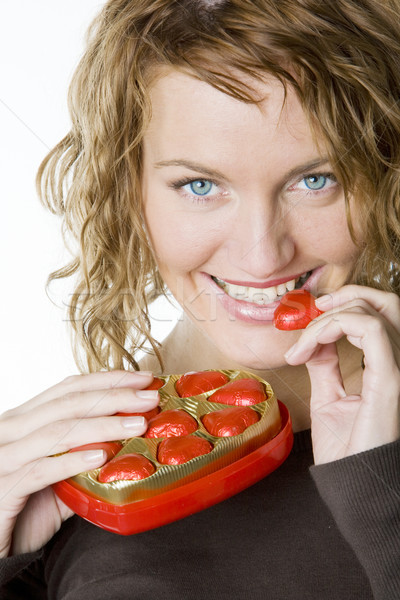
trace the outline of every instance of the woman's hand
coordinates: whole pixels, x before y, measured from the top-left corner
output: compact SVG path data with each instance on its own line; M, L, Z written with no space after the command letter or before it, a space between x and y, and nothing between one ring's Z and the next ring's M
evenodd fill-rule
M348 285L316 301L318 308L327 311L309 324L298 341L286 354L287 363L294 365L306 364L311 382L311 412L314 458L316 464L329 462L397 440L400 436L400 298L394 294L356 285ZM365 367L362 377L362 387L357 395L347 395L343 382L335 343L344 336L354 346L363 350Z
M106 461L106 454L103 450L81 451L52 456L83 444L128 438L141 435L146 431L147 423L143 417L111 416L118 412L146 412L158 405L158 391L144 391L153 379L152 373L113 371L70 377L20 406L0 416L0 557L36 550L49 540L60 527L63 521L73 514L57 497L49 485L82 472L99 467Z

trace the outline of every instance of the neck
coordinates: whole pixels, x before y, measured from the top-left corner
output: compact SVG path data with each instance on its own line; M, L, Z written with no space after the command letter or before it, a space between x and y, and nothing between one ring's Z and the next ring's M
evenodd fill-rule
M222 369L245 370L253 373L270 383L278 399L285 403L291 414L294 432L310 428L310 411L309 407L311 391L309 376L305 365L294 366L284 365L278 368L258 370L234 363L217 348L203 333L196 328L185 315L178 323L162 344L161 353L164 364L164 374L183 373L188 371L214 369ZM352 388L356 389L360 383L361 371L360 367L361 361L360 351L349 344L343 337L337 344L344 382ZM147 355L140 363L141 370L152 370L155 374L160 373L160 367L154 355ZM348 393L356 393L349 389Z

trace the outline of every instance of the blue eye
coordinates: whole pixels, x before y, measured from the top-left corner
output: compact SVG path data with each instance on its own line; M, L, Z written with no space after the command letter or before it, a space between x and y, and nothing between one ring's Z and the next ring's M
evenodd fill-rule
M340 188L336 176L332 173L327 172L323 173L312 173L303 175L303 177L288 187L288 191L290 192L306 194L307 196L331 194L332 193Z
M222 198L226 193L225 189L220 189L219 185L215 182L211 180L203 178L193 179L188 177L183 179L172 181L169 185L172 189L178 191L184 198L188 199L194 203L204 203L208 205L212 202Z
M319 190L325 187L327 179L328 178L324 175L312 175L305 177L303 180L307 188L311 190Z
M198 179L200 180L195 180L186 185L192 193L196 195L203 196L207 195L211 190L213 186L213 183L207 180L203 179Z

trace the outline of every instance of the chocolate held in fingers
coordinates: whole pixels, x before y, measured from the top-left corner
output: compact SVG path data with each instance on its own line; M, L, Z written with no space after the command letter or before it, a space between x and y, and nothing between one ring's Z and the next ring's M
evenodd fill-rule
M284 295L274 313L274 326L280 330L289 330L304 329L314 319L325 312L318 309L315 304L315 297L307 290L301 289L291 291Z

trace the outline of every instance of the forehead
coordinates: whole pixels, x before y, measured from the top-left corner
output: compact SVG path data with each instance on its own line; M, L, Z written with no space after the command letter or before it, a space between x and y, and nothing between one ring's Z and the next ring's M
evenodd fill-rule
M316 146L309 122L294 91L288 87L286 98L282 84L275 77L269 77L262 81L252 82L258 103L245 103L187 74L174 70L169 70L162 73L153 83L150 90L152 117L144 138L145 157L156 161L174 158L192 158L194 154L200 160L208 162L218 156L219 163L236 158L248 163L259 159L261 155L268 161L284 157L285 153L299 152L313 157L320 152ZM277 154L278 148L283 149L283 157L281 151Z

